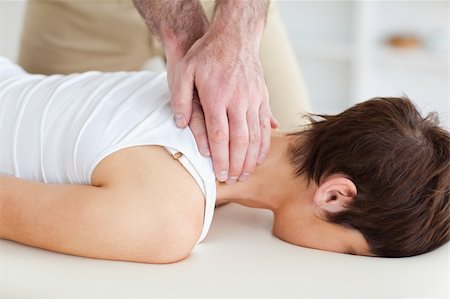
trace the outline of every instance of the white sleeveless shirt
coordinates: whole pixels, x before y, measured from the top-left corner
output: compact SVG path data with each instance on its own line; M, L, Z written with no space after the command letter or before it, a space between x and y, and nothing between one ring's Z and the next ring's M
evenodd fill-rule
M122 72L112 73L90 72L65 76L61 75L44 76L28 74L7 59L0 57L0 174L5 174L46 183L73 184L90 184L93 170L102 159L117 151L128 147L144 145L162 145L172 154L179 151L183 154L179 160L198 183L206 199L203 230L199 242L207 235L212 219L215 205L216 193L215 177L211 159L200 154L192 132L189 128L179 129L174 123L169 101L169 93L165 73L159 75L148 72Z

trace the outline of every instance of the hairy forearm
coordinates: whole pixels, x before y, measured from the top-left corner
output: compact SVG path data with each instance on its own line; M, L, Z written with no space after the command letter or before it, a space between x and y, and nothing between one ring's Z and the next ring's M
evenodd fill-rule
M206 31L208 27L208 21L201 5L198 0L185 0L181 1L167 0L133 0L136 7L139 12L144 19L149 28L157 37L162 44L166 52L173 53L178 53L183 56L190 48Z
M267 12L270 1L268 0L248 0L244 1L240 0L217 0L214 17L211 26L211 30L218 34L225 36L229 39L231 43L236 42L241 45L254 46L258 47L262 36L267 16Z

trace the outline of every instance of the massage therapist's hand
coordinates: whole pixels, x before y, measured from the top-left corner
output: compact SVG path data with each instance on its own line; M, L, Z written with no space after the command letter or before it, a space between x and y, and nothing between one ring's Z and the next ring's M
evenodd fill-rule
M225 0L217 0L214 18L210 26L197 0L175 1L171 2L134 0L137 8L151 29L158 36L164 47L167 60L169 87L172 95L171 104L178 127L183 128L189 125L196 139L200 152L205 155L211 154L216 175L220 181L235 182L237 178L246 180L255 167L257 162L261 163L269 151L270 143L270 128L278 126L271 116L267 89L259 56L259 45L264 27L268 1L262 0L249 1Z
M259 43L241 45L243 41L238 40L232 41L233 37L210 30L204 36L197 41L180 61L168 69L172 96L171 102L177 123L179 127L184 127L189 123L196 137L200 152L204 154L210 151L218 180L222 181L233 182L237 179L245 181L253 171L257 162L262 163L269 150L270 144L271 115L268 98L268 94L258 53ZM206 131L202 121L200 109L193 100L193 88L197 89L206 125Z
M251 37L242 30L242 34L237 34L228 24L212 23L205 35L198 39L182 58L172 62L170 57L178 57L168 53L168 68L169 84L172 94L171 104L178 127L184 127L189 124L194 134L201 153L206 154L210 152L213 160L214 168L218 180L232 183L238 180L245 181L253 171L257 163L262 163L270 148L270 134L271 124L276 128L276 122L271 116L267 89L264 79L263 69L259 57L259 44L264 25L262 21L260 28L253 28ZM195 89L197 90L199 99L204 115L204 124L202 119L201 110L195 102ZM217 9L215 19L222 12Z

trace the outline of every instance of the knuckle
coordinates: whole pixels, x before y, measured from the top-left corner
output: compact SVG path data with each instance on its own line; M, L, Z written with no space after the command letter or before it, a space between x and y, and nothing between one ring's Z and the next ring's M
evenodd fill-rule
M220 128L213 130L213 131L210 137L211 141L217 143L223 143L228 141L229 137L228 138L228 133L225 129L221 128Z
M263 117L262 117L260 122L261 128L266 130L269 129L270 129L270 118L269 116L265 116Z
M247 133L245 132L235 132L232 137L234 142L240 144L244 144L248 143L249 137Z
M189 103L190 101L189 99L185 97L179 96L176 95L173 99L174 100L172 100L175 105L181 105L183 106Z
M261 134L259 130L254 130L256 131L251 131L249 134L249 141L252 143L260 142L261 138Z
M211 107L207 107L210 108L206 110L205 113L205 114L208 118L212 126L222 126L222 120L226 114L225 113L221 113L218 111L222 111L221 107L219 107L214 105ZM210 104L209 103L205 103L206 106Z
M236 97L230 101L229 106L229 113L235 116L236 121L240 121L244 118L246 113L248 109L249 103L247 102L251 101L251 99Z
M236 118L232 117L234 118L229 118L229 122L230 128L233 128L235 130L243 130L241 129L244 118Z

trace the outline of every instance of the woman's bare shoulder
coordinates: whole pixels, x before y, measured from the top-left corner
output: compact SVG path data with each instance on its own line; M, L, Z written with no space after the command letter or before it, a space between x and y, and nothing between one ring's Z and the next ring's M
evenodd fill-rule
M201 190L195 180L179 161L175 160L163 147L154 145L148 146L139 146L123 149L110 155L101 161L96 167L93 172L91 180L93 186L111 186L125 190L130 197L143 196L149 201L156 210L160 210L168 213L167 217L184 217L184 220L196 223L200 234L203 224L203 218L205 206L205 199Z
M93 186L99 186L109 184L114 184L120 186L139 186L142 191L147 190L162 195L167 194L178 195L182 195L191 197L204 198L202 191L194 179L179 161L175 160L162 146L153 145L131 147L120 150L108 156L97 165L93 172L91 180Z

